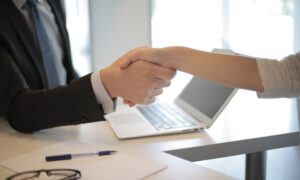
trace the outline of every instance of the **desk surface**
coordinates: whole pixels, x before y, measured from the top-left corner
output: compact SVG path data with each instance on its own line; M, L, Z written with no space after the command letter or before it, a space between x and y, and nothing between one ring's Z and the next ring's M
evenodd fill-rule
M0 141L2 145L0 149L0 161L4 160L59 142L72 139L91 144L111 146L136 155L153 159L168 165L168 168L148 178L151 179L182 179L183 177L187 179L199 179L205 177L205 179L231 179L231 178L196 164L189 162L234 155L262 151L271 149L297 145L299 141L298 114L295 107L293 105L294 101L287 99L259 100L254 93L240 90L232 100L229 105L209 130L192 133L160 136L125 140L118 140L113 133L107 122L99 122L74 126L62 127L44 130L33 134L20 134L11 129L5 120L0 120Z

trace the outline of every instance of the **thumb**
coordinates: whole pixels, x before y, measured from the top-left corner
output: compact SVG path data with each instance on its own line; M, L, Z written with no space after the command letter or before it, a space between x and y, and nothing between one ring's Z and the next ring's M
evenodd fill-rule
M136 61L136 60L128 58L124 58L120 63L121 64L119 64L121 69L127 69L125 68L129 67L129 65L135 61Z
M143 59L143 50L149 48L148 46L144 46L134 49L130 50L120 62L119 64L122 69L123 69L127 68L130 64L136 61Z

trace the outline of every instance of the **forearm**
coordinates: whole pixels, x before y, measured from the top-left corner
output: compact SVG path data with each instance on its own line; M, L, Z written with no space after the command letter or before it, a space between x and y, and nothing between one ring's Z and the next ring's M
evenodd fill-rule
M7 118L14 129L23 132L31 132L39 130L58 126L79 124L98 121L102 119L103 111L100 106L97 105L90 82L90 77L89 75L74 81L68 86L63 86L49 90L37 90L33 91L29 90L25 90L10 101L10 105L8 108Z
M102 118L103 112L101 108L97 103L91 86L90 75L84 77L73 81L67 86L56 88L49 90L42 89L38 90L33 90L28 87L27 82L18 67L11 58L4 50L0 49L0 84L2 88L0 88L0 116L5 117L16 130L23 132L30 132L42 129L64 125L97 121Z
M229 55L214 53L207 52L183 47L169 47L161 49L161 58L166 60L172 69L173 68L185 72L219 83L229 86L234 87L253 90L261 92L263 89L257 66L256 59L249 57L233 55Z

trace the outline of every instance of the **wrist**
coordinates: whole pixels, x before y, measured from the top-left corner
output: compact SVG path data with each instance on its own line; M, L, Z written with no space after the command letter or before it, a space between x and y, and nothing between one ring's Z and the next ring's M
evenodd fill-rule
M112 73L113 69L110 67L108 67L100 71L100 77L102 80L103 85L107 92L111 98L116 98L118 93L117 92L116 90L119 89L114 85L117 84L113 82L115 82L114 73Z
M173 48L171 47L165 47L167 48L162 48L158 50L157 55L159 58L162 63L163 61L163 65L166 67L173 68L174 70L174 64L176 60L176 56L174 56Z

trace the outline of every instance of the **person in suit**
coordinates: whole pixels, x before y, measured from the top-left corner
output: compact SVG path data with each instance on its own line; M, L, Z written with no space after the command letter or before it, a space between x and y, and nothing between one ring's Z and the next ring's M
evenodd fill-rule
M103 119L104 114L112 112L115 104L114 99L117 97L121 97L135 103L144 104L150 103L154 101L154 97L162 93L162 88L170 85L170 80L175 74L174 70L145 62L135 63L129 68L125 70L121 69L118 62L122 60L125 56L106 68L79 78L73 67L71 58L69 40L67 30L65 25L66 21L63 7L60 0L1 0L0 6L0 115L9 121L12 127L18 131L28 133L42 129L66 125L71 125L99 121Z
M151 48L145 47L137 48L129 52L127 56L120 63L123 68L130 67L130 63L140 60L147 61L195 75L227 86L251 90L256 91L259 98L297 97L300 97L300 52L293 54L287 56L281 60L251 57L238 54L225 54L212 52L208 52L181 46L158 48Z

